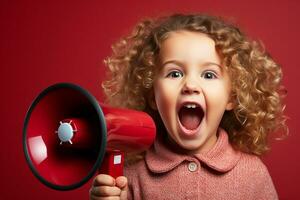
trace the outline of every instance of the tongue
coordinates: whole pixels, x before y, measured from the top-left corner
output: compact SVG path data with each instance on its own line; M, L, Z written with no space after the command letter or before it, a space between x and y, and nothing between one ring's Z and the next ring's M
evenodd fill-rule
M183 126L187 129L192 130L196 129L199 125L202 119L200 118L202 118L197 111L197 109L193 109L182 107L184 108L180 109L179 116L180 121Z

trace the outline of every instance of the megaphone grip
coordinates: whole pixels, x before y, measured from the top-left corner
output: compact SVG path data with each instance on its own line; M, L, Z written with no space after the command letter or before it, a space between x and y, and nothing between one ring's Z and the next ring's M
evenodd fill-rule
M100 174L107 174L115 178L120 177L118 176L123 176L124 160L124 152L120 151L107 151L104 158L103 162L99 171Z

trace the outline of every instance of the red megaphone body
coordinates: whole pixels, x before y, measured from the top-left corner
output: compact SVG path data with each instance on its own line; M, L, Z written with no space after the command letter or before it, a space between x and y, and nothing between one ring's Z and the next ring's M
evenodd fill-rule
M130 153L143 151L150 147L154 140L156 130L155 125L151 117L143 112L133 110L112 108L104 105L99 105L96 99L86 90L76 85L68 83L60 83L49 87L39 94L30 107L25 119L23 134L23 145L26 159L33 173L41 182L54 189L63 190L69 190L79 187L90 179L98 169L102 173L111 174L114 178L123 174L124 153Z

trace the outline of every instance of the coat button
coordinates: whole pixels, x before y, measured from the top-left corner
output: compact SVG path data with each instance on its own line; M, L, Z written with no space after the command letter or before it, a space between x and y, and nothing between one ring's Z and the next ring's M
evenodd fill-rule
M196 171L198 167L196 163L194 162L190 162L188 165L188 170L191 172L195 172Z

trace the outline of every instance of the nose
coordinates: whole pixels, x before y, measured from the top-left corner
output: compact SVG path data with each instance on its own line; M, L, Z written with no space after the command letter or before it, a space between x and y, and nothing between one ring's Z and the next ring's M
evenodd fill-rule
M200 94L201 90L201 86L200 88L199 83L195 82L197 81L191 78L186 78L186 79L182 88L182 94Z

